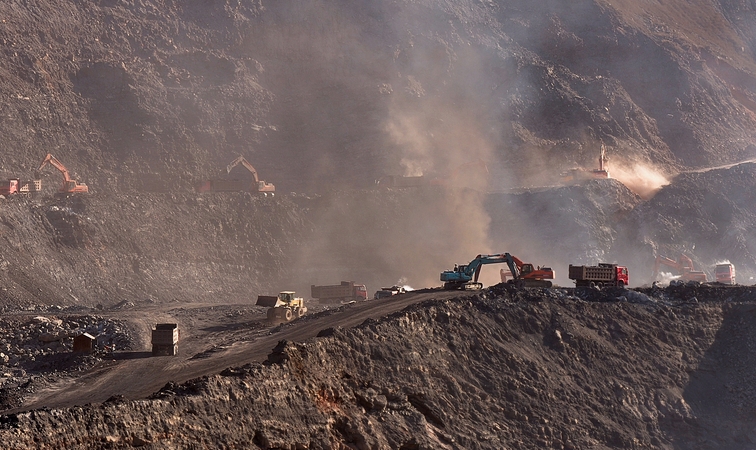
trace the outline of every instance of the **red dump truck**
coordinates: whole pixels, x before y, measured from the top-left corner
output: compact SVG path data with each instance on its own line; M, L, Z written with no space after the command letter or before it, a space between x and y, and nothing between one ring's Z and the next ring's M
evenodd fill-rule
M735 277L735 269L733 264L729 263L722 263L715 266L715 275L717 283L730 284L736 284Z
M614 264L600 263L596 266L577 266L569 265L568 277L576 282L576 287L596 287L610 286L623 287L629 284L628 268Z
M351 281L343 281L338 285L325 285L321 286L311 285L311 297L319 300L320 303L329 303L367 300L367 290L365 285L361 284L356 284Z
M178 345L180 334L177 323L163 323L161 324L157 324L154 330L152 330L152 356L176 356L178 352Z
M33 194L41 190L41 180L22 180L14 178L0 181L0 195L7 196L20 193L25 194Z

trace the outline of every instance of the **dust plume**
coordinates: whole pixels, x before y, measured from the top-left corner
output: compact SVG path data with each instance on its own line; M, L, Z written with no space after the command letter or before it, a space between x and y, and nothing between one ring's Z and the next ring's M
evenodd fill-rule
M659 170L642 163L632 163L623 162L612 164L609 168L611 177L617 179L632 191L645 200L652 198L661 188L669 184L670 182L666 175Z

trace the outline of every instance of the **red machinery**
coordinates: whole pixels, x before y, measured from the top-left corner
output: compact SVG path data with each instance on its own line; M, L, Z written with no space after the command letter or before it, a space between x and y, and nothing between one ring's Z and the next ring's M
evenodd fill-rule
M681 280L688 281L707 282L707 275L702 271L696 270L691 259L682 253L676 262L670 258L660 255L656 257L653 274L653 278L657 279L661 265L675 269Z
M48 163L57 169L62 173L64 180L59 192L60 193L65 194L88 193L88 188L86 184L80 183L76 180L71 178L68 171L65 166L52 155L48 154L37 169L40 170L45 167Z

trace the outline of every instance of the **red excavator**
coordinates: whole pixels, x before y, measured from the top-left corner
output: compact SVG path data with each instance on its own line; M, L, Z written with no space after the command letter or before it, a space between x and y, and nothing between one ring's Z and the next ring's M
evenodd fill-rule
M80 183L76 180L71 178L68 171L65 166L52 155L48 153L40 165L38 171L45 167L48 163L57 169L62 173L64 180L62 185L58 192L61 194L69 194L88 193L88 187L85 183Z
M677 261L675 261L667 257L659 255L656 257L653 274L654 280L658 277L661 265L675 269L680 280L687 281L707 282L707 276L703 271L695 270L692 260L686 254L681 254Z
M555 279L555 273L550 267L540 266L536 268L530 263L524 263L518 258L507 253L506 260L509 270L501 269L500 272L501 282L513 284L518 287L542 287L547 288L552 287L552 282L547 280Z

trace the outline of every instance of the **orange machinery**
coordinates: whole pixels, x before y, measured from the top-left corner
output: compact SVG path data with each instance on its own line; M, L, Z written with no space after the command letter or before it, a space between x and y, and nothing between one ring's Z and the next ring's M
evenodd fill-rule
M501 282L510 283L518 287L552 287L552 282L547 280L555 279L555 274L552 268L543 266L535 267L530 263L524 263L518 258L507 253L507 264L510 270L500 269Z
M707 282L707 275L702 271L696 270L691 259L686 254L681 254L677 261L667 257L659 255L656 258L654 266L653 276L654 280L658 277L661 266L666 266L675 269L681 280L688 281Z
M67 194L88 193L88 188L86 184L80 183L76 180L71 178L68 171L64 165L51 154L47 154L45 158L40 165L38 171L45 167L48 163L57 169L62 173L64 180L62 185L58 192L62 194Z

